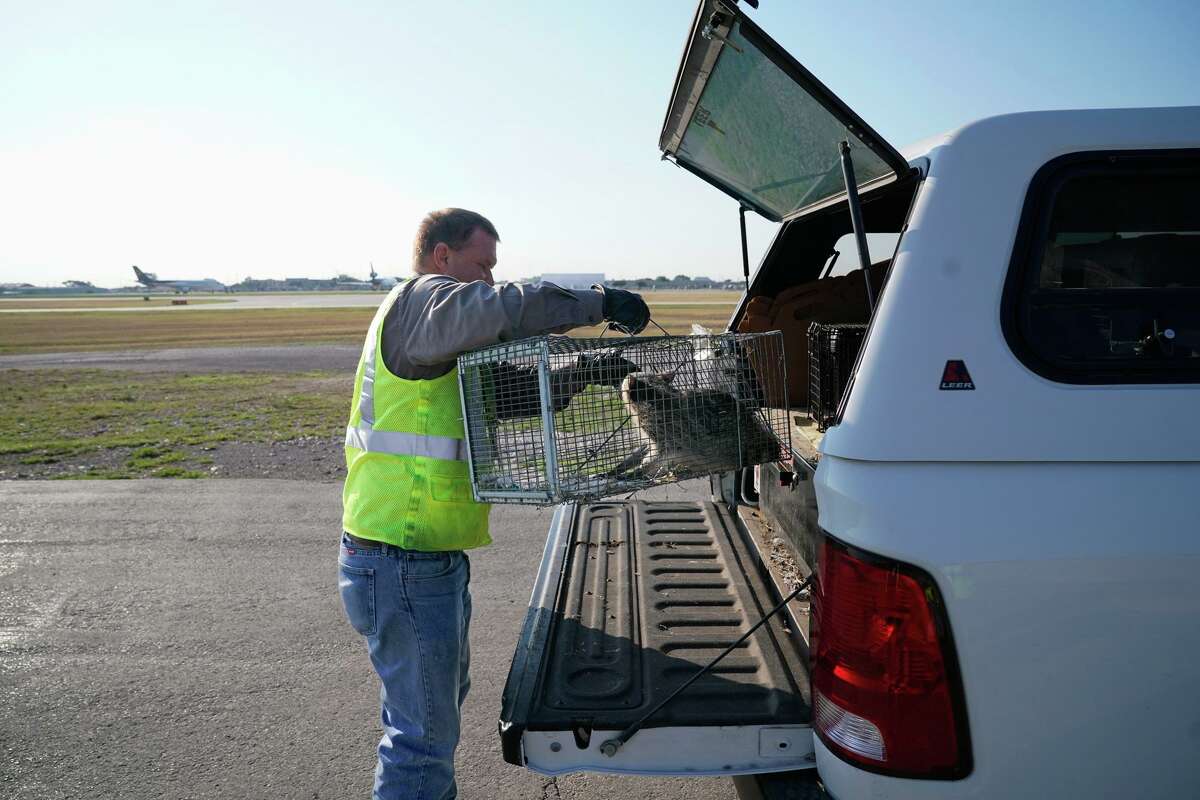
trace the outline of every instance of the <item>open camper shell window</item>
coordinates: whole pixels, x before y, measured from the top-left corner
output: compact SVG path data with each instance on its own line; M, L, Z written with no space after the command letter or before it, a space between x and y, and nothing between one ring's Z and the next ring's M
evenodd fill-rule
M660 149L677 163L769 219L778 221L845 191L839 155L839 142L848 141L860 191L905 176L911 171L905 159L835 95L739 10L733 0L702 0L693 24L660 138Z

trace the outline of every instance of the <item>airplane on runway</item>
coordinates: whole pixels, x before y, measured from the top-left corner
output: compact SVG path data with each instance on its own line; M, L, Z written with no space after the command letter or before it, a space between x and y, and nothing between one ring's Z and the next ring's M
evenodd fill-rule
M374 289L389 290L396 286L399 281L397 277L379 277L375 270L372 262L370 268L370 283Z
M399 278L389 277L380 277L374 268L373 261L370 265L369 281L339 281L337 285L357 288L381 290L390 290L399 282Z
M134 264L133 268L138 282L148 289L163 288L186 294L190 291L229 291L227 286L214 279L209 278L201 280L174 280L158 279L154 273L145 273Z

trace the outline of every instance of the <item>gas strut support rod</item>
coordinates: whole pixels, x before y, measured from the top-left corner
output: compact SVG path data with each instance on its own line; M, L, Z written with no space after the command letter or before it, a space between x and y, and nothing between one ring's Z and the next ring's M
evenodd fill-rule
M749 273L748 250L747 235L745 217L748 207L740 203L739 208L741 246L743 269L743 273L746 291L749 287Z
M769 611L744 634L707 664L699 669L668 696L623 730L614 737L603 742L600 747L600 752L607 757L613 757L644 725L648 720L703 675L707 673L719 662L750 637L755 631L811 585L814 575L812 573L803 581L786 597L777 605Z
M863 271L867 294L869 311L873 315L875 304L875 296L869 274L871 262L862 216L861 205L848 141L842 140L839 146L841 162L853 230L859 255L860 265Z

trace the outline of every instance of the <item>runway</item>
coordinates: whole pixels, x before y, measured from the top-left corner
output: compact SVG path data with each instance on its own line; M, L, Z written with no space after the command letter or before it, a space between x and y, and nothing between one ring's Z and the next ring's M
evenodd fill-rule
M269 480L28 481L0 483L0 786L11 800L62 800L83 797L228 799L258 797L338 799L369 796L378 730L377 686L362 641L345 620L335 586L341 486L336 483ZM471 800L655 798L659 800L731 800L735 793L728 779L665 779L588 775L547 778L502 762L496 728L500 698L548 527L551 511L508 507L492 512L494 545L472 555L474 618L471 629L473 688L465 706L463 736L457 760L461 798ZM654 493L674 498L699 496L700 486L666 487Z

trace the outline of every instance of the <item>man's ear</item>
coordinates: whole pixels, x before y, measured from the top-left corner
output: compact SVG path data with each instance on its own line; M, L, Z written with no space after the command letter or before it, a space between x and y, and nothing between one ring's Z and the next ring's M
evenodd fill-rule
M444 242L438 242L434 247L430 255L430 262L436 272L444 275L448 264L448 259L450 252L449 246Z

